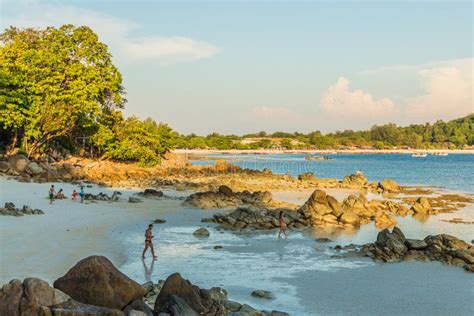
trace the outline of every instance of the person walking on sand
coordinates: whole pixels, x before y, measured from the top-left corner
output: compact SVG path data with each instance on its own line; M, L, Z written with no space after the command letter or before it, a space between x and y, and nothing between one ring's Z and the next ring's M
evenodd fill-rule
M285 239L287 238L286 229L286 223L283 210L282 212L281 210L279 216L279 221L280 229L278 235L278 239L280 239L282 233L285 237Z
M54 185L51 185L50 189L49 190L49 195L50 203L48 204L53 204L54 199L55 195L55 190Z
M81 187L80 192L79 194L81 199L80 203L84 203L84 199L85 193L83 187Z
M152 253L154 261L158 257L156 256L155 255L153 244L152 242L153 236L152 232L153 226L152 224L149 224L147 230L146 228L145 237L145 244L144 249L142 255L142 259L146 258L145 257L145 254L148 248L150 248Z

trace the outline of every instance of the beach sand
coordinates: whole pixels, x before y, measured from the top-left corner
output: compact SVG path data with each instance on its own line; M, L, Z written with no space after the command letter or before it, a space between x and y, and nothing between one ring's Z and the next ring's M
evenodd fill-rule
M105 255L123 272L140 283L151 280L155 282L177 272L201 287L221 286L227 290L230 299L262 309L276 309L290 312L294 315L446 315L465 315L474 313L474 306L471 299L474 292L473 276L460 268L444 266L439 263L412 263L378 264L366 258L336 258L337 252L331 248L337 244L365 243L374 241L378 232L372 224L364 225L360 230L346 231L335 231L319 229L303 232L291 231L288 240L277 240L275 231L264 233L235 233L217 230L213 223L201 223L202 218L211 217L214 211L183 207L178 199L149 200L136 204L127 203L128 196L137 191L120 189L123 194L121 202L102 202L85 204L69 201L57 201L51 207L45 196L50 184L20 183L0 177L0 203L13 202L19 207L25 204L43 210L46 214L17 217L0 216L0 281L4 283L14 278L39 277L51 282L63 274L79 260L93 254ZM447 233L470 241L473 225L446 223L439 219L447 217L472 217L472 206L456 213L433 216L424 224L409 217L399 220L399 225L408 237L419 238L428 234ZM158 261L152 261L149 253L146 260L140 258L143 245L143 234L147 224L157 218L166 219L166 224L155 225L154 232ZM312 191L275 192L275 198L302 204ZM269 290L274 294L275 300L263 300L251 297L250 292L256 289ZM207 227L211 233L209 238L197 239L191 233L199 227ZM102 188L95 186L86 192L114 192L113 188ZM340 199L351 192L351 190L329 192ZM68 184L56 184L57 188L63 188L69 194L75 186ZM316 243L314 237L329 237L334 241L327 243ZM168 191L168 195L181 196L188 192ZM213 249L217 244L224 247L219 250Z

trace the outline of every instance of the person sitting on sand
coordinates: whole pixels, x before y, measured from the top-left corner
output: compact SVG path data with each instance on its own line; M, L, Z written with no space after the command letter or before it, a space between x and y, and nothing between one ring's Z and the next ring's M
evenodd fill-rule
M72 200L75 201L77 200L78 192L75 190L73 190L72 195Z
M145 254L148 248L150 248L153 256L153 259L157 259L157 255L156 257L155 254L153 244L152 242L153 236L152 232L153 226L152 224L149 224L147 229L145 233L145 246L142 255L143 260L145 258Z
M64 193L62 188L60 188L60 189L57 193L55 197L55 199L64 199L65 197Z
M284 234L286 240L287 236L286 231L286 223L283 210L282 212L281 210L279 216L279 221L280 229L278 235L278 239L282 238L281 237L281 234Z
M56 191L55 193L55 190L54 185L51 185L50 189L49 190L49 194L50 204L53 204L54 199Z
M84 189L85 188L81 187L80 192L79 194L81 199L80 203L84 203L84 198L85 194Z

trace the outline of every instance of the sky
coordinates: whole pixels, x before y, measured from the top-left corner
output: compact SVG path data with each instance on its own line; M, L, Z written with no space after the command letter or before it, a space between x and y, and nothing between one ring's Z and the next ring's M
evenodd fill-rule
M239 1L105 1L18 1L0 0L0 28L59 26L66 23L90 26L108 46L115 64L123 74L127 102L125 112L127 116L149 117L169 125L181 133L207 134L212 132L239 134L262 131L307 132L317 130L325 132L347 129L368 129L374 124L394 123L404 125L454 119L474 112L473 91L473 9L472 1Z

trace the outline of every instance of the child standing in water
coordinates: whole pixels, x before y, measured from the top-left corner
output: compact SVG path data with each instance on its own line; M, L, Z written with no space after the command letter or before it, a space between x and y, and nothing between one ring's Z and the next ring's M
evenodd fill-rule
M78 194L76 190L73 190L72 196L72 200L75 201L77 200L77 196Z
M84 202L84 198L85 194L83 187L81 186L80 192L79 194L81 199L80 203L83 203Z
M283 210L281 211L279 215L279 221L280 229L278 235L278 239L280 239L282 233L285 237L285 239L287 238L286 229L286 223Z
M49 190L49 194L50 204L54 204L53 203L55 195L55 192L54 185L51 185L50 189Z

